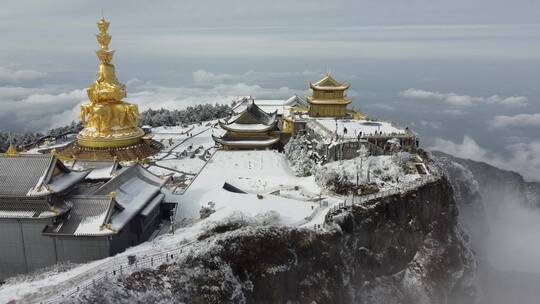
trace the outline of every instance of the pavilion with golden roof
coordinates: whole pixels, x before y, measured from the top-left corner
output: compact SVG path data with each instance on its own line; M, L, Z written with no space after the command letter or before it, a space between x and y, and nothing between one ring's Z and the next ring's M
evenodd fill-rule
M102 17L97 24L99 31L96 37L101 49L95 52L100 61L97 79L87 90L89 102L81 106L80 116L84 127L77 136L77 141L59 151L60 157L67 159L92 159L96 160L117 159L123 161L141 160L158 152L162 147L160 143L144 137L145 133L140 127L140 115L137 105L122 101L126 96L126 86L118 81L115 74L115 67L111 62L115 51L108 48L112 37L107 32L110 24Z
M325 74L327 75L316 83L308 82L310 88L313 92L313 96L307 96L309 107L308 113L310 117L345 117L348 111L347 107L351 102L352 100L348 98L345 92L350 86L350 84L345 82L340 83L333 78L330 74Z

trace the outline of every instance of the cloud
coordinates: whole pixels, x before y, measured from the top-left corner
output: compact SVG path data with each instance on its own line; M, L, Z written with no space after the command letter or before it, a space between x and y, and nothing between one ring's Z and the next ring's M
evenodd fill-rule
M322 77L322 73L308 70L301 72L261 72L252 70L239 74L215 73L200 69L192 73L194 83L199 84L209 84L239 82L256 82L267 81L273 79L282 79L286 77L290 77L299 76L304 78L307 77ZM358 77L355 75L340 75L346 79Z
M439 138L436 139L434 144L427 149L431 150L435 150L440 151L462 158L475 160L480 161L486 161L487 157L487 151L478 145L475 140L468 136L464 136L462 143L455 143L452 141Z
M86 98L86 92L83 90L73 90L68 92L52 93L42 93L40 89L16 89L0 90L0 106L3 110L0 116L0 129L19 132L28 131L42 131L54 125L58 122L57 114L73 108Z
M428 127L434 129L441 129L442 125L443 124L439 121L430 121L422 120L418 122L421 126Z
M132 93L128 93L127 100L137 104L142 111L149 108L181 109L192 105L208 103L230 103L233 97L250 95L260 99L284 99L298 93L298 91L287 87L273 88L267 88L257 85L253 85L244 83L222 84L216 84L211 86L199 87L195 86L177 87L168 87L149 83L145 83L131 88Z
M0 81L10 83L17 83L38 80L43 78L48 74L41 72L35 70L15 69L7 67L0 67Z
M530 126L535 127L540 126L540 116L539 112L534 114L520 114L512 116L499 115L494 117L489 123L492 127L498 128L511 127L513 126L518 127L528 127Z
M536 180L540 180L540 140L536 140L531 142L524 142L512 144L505 147L509 155L506 157L494 154L480 146L474 139L469 136L464 136L463 141L458 143L448 140L437 138L432 146L428 147L429 150L435 150L440 151L462 158L485 162L500 168L511 171L518 172L528 179Z
M286 74L291 75L314 75L318 73L307 71L296 73L265 73L250 71L240 74L219 74L197 69L193 74L193 84L180 87L173 87L160 85L134 78L127 81L128 89L128 97L124 100L138 105L141 112L150 108L182 109L193 105L209 103L213 104L218 103L225 104L230 103L233 97L250 95L260 99L284 99L303 91L283 86L275 88L253 84L239 80L255 78L261 80ZM0 108L4 110L0 114L0 130L19 132L32 131L30 132L45 131L53 127L63 126L79 119L79 113L80 105L87 100L85 89L67 90L52 86L36 88L13 87L5 86L0 88Z
M466 113L462 110L452 109L446 109L448 110L443 110L438 113L449 115L456 116L463 115Z
M468 107L478 103L503 105L509 107L519 107L526 106L528 101L528 97L520 96L502 97L498 95L493 95L489 97L475 97L467 95L461 95L454 93L447 93L433 92L420 89L410 88L400 93L400 96L411 99L434 99L455 106Z
M363 107L374 109L380 109L386 111L392 111L396 110L396 107L388 104L376 103L378 104L367 104Z

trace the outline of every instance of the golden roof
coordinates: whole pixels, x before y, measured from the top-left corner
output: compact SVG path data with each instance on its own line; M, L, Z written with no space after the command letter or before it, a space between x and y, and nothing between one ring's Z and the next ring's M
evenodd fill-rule
M320 90L347 90L350 86L350 84L346 82L341 83L334 79L330 74L326 74L322 79L314 83L310 82L309 80L309 85L311 89Z

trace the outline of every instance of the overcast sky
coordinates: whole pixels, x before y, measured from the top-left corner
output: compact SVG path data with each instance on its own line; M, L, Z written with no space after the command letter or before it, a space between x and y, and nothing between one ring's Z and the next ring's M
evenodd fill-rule
M103 1L3 0L0 9L0 129L18 132L42 130L67 123L77 118L79 104L86 99L85 88L93 81L97 69L95 24L102 11L111 22L112 48L117 50L114 61L119 79L128 85L128 99L138 104L142 110L150 107L183 108L191 104L228 101L233 95L253 95L260 98L284 98L293 94L305 94L308 80L316 80L328 70L339 79L351 82L355 105L374 117L391 119L411 127L421 135L424 146L437 148L465 157L483 160L520 172L531 178L540 178L540 0L480 0L290 1Z

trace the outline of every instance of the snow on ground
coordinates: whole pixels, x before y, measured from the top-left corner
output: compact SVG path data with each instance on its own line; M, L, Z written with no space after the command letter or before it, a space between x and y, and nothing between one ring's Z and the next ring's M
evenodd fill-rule
M29 279L24 282L8 283L0 287L0 304L15 299L23 299L27 302L39 301L42 294L56 295L103 272L111 261L125 261L129 255L135 255L139 258L178 247L184 243L194 241L199 235L220 224L240 221L250 225L262 225L273 224L296 225L312 228L316 225L322 225L326 211L341 200L334 198L323 198L328 204L312 200L321 193L312 177L297 177L292 174L283 154L273 151L218 151L183 195L168 195L169 199L181 202L177 210L177 220L175 233L159 235L156 239L128 249L118 255L79 266L65 272L45 277L39 276L35 280ZM201 207L211 201L215 203L215 212L201 221L199 212ZM247 192L246 194L230 192L221 188L226 181ZM189 219L191 224L177 228L184 219ZM269 194L279 189L283 196ZM261 193L262 199L256 195Z
M157 165L168 168L173 169L171 170L175 174L177 173L176 170L188 173L193 175L197 174L206 162L198 157L191 158L187 157L182 159L167 159L160 161L156 162ZM154 167L149 169L152 171L158 171L163 168L158 167L154 166Z
M319 118L315 120L326 129L333 134L337 131L338 135L343 138L356 138L361 131L363 135L369 136L381 132L384 135L405 135L406 133L404 129L394 126L392 123L384 121L353 120L341 119L337 120L332 118ZM345 128L347 132L345 135Z
M215 144L211 136L212 132L212 127L217 121L211 121L200 124L195 124L187 126L159 127L152 129L152 133L153 139L159 141L164 145L164 149L150 159L151 163L147 168L153 173L157 175L170 175L183 181L181 186L184 186L184 181L189 182L199 172L206 162L204 155L206 152L213 153Z
M213 202L216 211L206 220L218 220L228 216L238 210L250 216L254 216L270 211L274 211L280 214L280 224L296 225L305 223L305 218L309 216L319 204L307 200L315 198L320 192L320 188L315 184L313 177L295 177L290 170L283 154L273 151L218 151L182 196L181 202L177 209L176 221L198 218L201 207ZM248 193L236 193L223 189L223 186L226 182ZM271 194L279 190L291 191L291 189L298 189L287 197Z
M201 152L194 157L177 158L177 152L181 153L193 144L193 150L202 145L204 150L214 146L211 136L211 127L204 125L193 127L193 138L181 133L185 128L178 127L168 128L156 128L154 136L163 136L164 142L171 138L177 145L170 145L168 150L154 157L153 161L164 168L150 165L149 169L156 174L172 174L185 177L186 175L176 171L189 171L193 173L201 172L183 195L167 194L167 200L180 202L177 209L174 234L161 234L153 240L131 248L115 256L81 265L65 272L14 283L8 282L0 287L0 303L24 298L26 302L35 302L44 294L52 295L59 294L69 288L102 273L110 261L124 261L128 255L135 255L140 258L177 247L184 243L193 241L204 232L221 223L241 220L251 225L275 224L300 226L312 229L323 224L325 215L329 208L342 201L339 197L328 197L316 184L313 177L296 177L290 169L284 155L275 151L217 151L207 164L199 157ZM215 212L206 218L200 219L201 206L208 206L209 201L213 203ZM225 181L248 193L233 193L222 188Z

